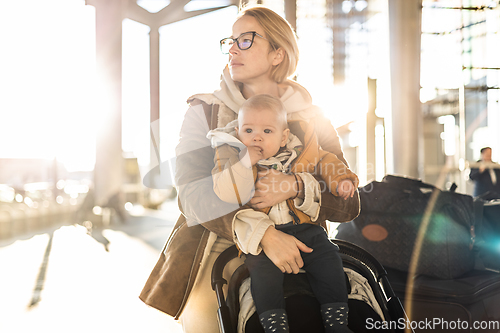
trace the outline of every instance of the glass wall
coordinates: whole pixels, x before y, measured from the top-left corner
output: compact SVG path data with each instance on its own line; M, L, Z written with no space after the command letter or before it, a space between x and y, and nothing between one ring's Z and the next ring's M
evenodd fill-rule
M479 159L481 147L489 146L493 148L493 160L497 161L500 156L499 115L498 93L500 73L500 6L497 1L470 0L466 1L429 1L423 1L422 22L421 98L428 133L435 136L440 135L440 145L433 148L427 147L426 176L434 180L447 159L449 168L448 185L455 181L462 192L471 193L471 184L468 180L468 166ZM441 128L434 131L429 129L437 124L442 124ZM437 153L445 158L431 159Z

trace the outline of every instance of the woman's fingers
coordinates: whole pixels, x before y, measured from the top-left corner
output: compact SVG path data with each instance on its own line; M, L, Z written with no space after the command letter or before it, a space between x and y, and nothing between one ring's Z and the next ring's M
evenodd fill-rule
M282 267L282 272L285 273L291 274L293 271L293 269L289 263L285 263Z
M313 249L309 247L299 240L295 238L295 242L299 250L303 252L309 253L313 252ZM301 260L302 262L302 259Z
M258 179L261 178L265 177L269 172L269 169L265 169L267 170L262 170L258 172Z
M265 208L263 199L256 190L256 192L252 198L248 203L252 208L257 209Z
M285 262L279 267L280 269L283 273L294 274L298 274L301 266L295 261L294 261L290 263L289 262Z
M299 270L304 264L301 256L300 251L309 252L312 250L294 237L275 229L274 227L269 227L263 237L261 243L261 245L265 253L272 262L283 272L297 274Z
M296 195L296 191L293 187L295 183L295 177L272 169L268 170L265 170L258 173L258 179L255 185L255 190L254 197L250 201L250 205L254 208L262 208L271 207L278 203L286 200Z

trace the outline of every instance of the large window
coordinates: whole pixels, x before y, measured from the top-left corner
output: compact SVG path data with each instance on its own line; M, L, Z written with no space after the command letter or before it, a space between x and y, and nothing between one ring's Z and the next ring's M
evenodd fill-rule
M50 0L46 1L26 0L0 1L0 41L2 48L0 55L0 144L0 158L26 158L57 159L65 165L68 170L91 170L95 162L95 131L96 115L94 102L95 62L95 15L93 7L85 6L84 0Z

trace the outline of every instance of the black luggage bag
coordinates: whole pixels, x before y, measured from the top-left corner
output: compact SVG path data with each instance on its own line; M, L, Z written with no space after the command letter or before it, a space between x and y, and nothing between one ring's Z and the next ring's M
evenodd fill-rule
M471 196L440 190L434 186L415 179L388 175L380 182L374 181L359 189L361 208L360 215L350 223L339 224L336 238L351 242L360 246L372 254L385 267L408 271L413 255L418 259L415 273L445 279L455 278L473 269L474 265L474 217L473 200ZM420 251L414 251L419 232L424 232Z
M386 176L383 181L369 184L360 190L362 210L360 216L351 223L339 225L338 238L349 240L367 249L385 265L389 280L397 296L401 300L409 318L408 324L416 333L437 332L476 332L487 333L500 332L500 201L488 197L474 198L456 193L437 190L432 186L417 180L393 176ZM432 198L425 190L430 189L444 200L436 201L421 251L419 265L413 275L408 279L408 251L413 251L413 243L416 237L414 228L419 225L411 220L422 216ZM434 247L441 246L441 252L430 251L429 241L435 241ZM427 265L424 261L433 259L441 268ZM433 228L441 232L434 235ZM436 269L434 275L429 269ZM455 229L450 236L450 228ZM455 252L449 250L455 248Z
M486 270L473 270L458 278L450 280L439 279L421 275L413 278L413 287L407 291L407 273L391 269L387 269L389 279L394 291L403 304L410 320L408 325L412 325L415 333L440 332L462 332L493 333L500 332L500 273Z
M491 197L489 191L486 195L477 197L474 198L474 203L476 226L477 224L476 232L478 236L475 246L477 254L476 255L476 267L482 269L490 269L500 271L500 200L498 194L495 194L495 197Z

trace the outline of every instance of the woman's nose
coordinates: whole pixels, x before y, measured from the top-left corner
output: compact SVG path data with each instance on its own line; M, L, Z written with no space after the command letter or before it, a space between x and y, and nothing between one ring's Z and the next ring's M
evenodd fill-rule
M236 42L234 42L231 47L230 46L229 52L231 55L236 54L238 51L239 53L239 49Z

